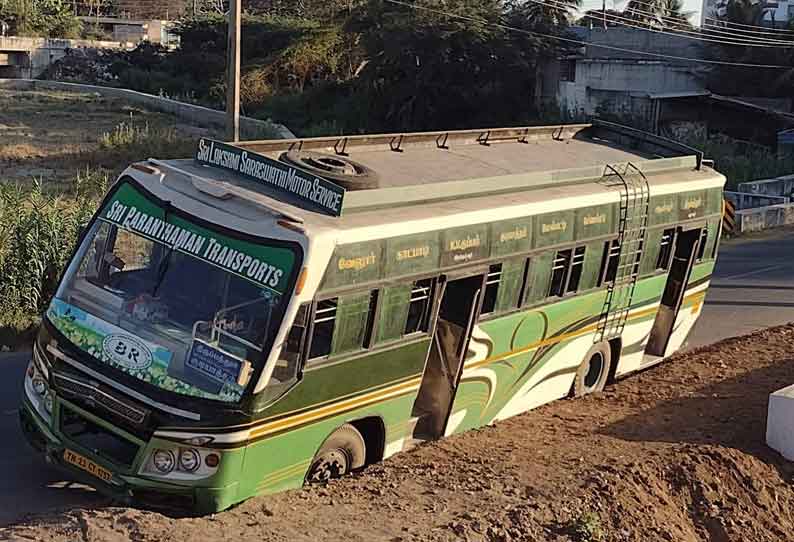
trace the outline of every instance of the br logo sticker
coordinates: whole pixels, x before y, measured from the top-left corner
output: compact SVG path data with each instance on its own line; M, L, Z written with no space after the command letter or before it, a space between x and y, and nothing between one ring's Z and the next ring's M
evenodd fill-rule
M104 353L115 363L129 369L136 370L143 370L149 367L154 359L148 346L138 339L129 335L115 334L109 334L104 339L102 345Z

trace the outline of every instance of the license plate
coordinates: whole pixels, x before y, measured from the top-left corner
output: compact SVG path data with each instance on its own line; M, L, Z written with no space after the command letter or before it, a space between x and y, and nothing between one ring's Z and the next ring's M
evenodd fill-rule
M113 476L111 472L85 457L71 450L67 449L64 452L64 461L81 469L106 482L110 482Z

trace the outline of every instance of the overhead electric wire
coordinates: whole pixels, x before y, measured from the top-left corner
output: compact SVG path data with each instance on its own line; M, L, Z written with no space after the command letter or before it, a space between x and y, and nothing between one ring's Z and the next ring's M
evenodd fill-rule
M794 30L788 29L779 29L772 27L770 27L733 22L706 16L703 20L711 20L709 21L728 23L732 25L757 29L763 30L771 32L779 32L794 33Z
M753 30L747 30L740 28L735 28L729 25L733 24L725 20L725 25L718 25L706 22L701 25L701 29L705 31L712 32L722 31L723 32L730 32L739 36L750 38L768 39L787 38L794 38L794 33L778 34ZM762 36L775 36L766 38Z
M583 15L601 21L608 17L623 20L635 25L640 25L640 28L658 31L671 32L695 35L705 35L701 38L705 41L714 41L718 38L735 41L735 45L757 46L759 41L773 46L794 47L794 35L790 41L744 35L724 30L710 30L706 33L690 27L673 28L671 27L657 28L641 26L639 21L609 13L600 16L595 13L600 10L594 9L591 17L586 11ZM638 13L663 22L669 20L680 26L683 21L674 17L655 14L651 12L631 8L630 13ZM537 3L545 3L538 0L528 0ZM629 8L625 7L622 13L626 14ZM636 2L646 4L648 2ZM562 3L557 0L556 3Z
M739 24L726 20L712 22L708 20L704 20L702 28L718 28L723 30L727 30L747 36L764 35L778 37L794 37L794 31L780 29L776 32L767 31L763 30L749 29L737 26Z
M794 48L794 41L780 41L773 44L769 43L757 43L753 41L730 41L726 38L722 39L713 38L691 35L691 32L680 30L663 30L639 25L635 20L611 14L604 16L585 14L582 16L598 21L603 21L610 22L625 27L638 29L661 34L668 35L678 36L682 38L727 45L748 47L773 48ZM530 2L554 9L567 11L572 8L556 0L529 0ZM628 23L624 22L619 21L628 21Z
M794 36L794 30L786 29L777 29L768 27L764 27L752 25L743 25L740 23L735 23L728 21L706 17L705 19L733 25L746 26L761 29L757 31L751 30L743 30L739 28L730 28L731 31L749 34L768 34L777 35L776 32L783 33ZM651 7L653 8L658 5L648 1L640 0L627 0L621 11L625 13L629 10L640 13L649 14L663 19L667 18L672 20L681 21L680 19L666 15L658 15L652 12L639 10L630 6L633 4L637 4ZM727 28L716 25L711 25L717 28L725 30ZM746 37L755 37L753 36L743 36ZM770 32L773 29L775 32Z
M390 3L418 11L422 11L483 25L533 36L586 46L636 54L646 55L651 57L685 61L704 64L767 69L792 69L794 66L747 63L702 59L642 51L607 45L590 43L580 40L514 27L500 23L494 23L474 17L456 14L435 9L408 3L400 0L383 0Z

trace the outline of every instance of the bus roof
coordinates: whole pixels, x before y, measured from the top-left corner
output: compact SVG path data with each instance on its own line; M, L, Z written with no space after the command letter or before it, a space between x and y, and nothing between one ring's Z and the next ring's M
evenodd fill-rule
M596 182L602 178L610 165L632 163L646 175L650 183L714 178L714 174L701 171L702 155L696 150L644 132L604 122L591 124L484 130L243 142L219 145L276 161L289 150L316 151L353 160L375 172L379 184L377 188L344 192L344 200L338 217L330 217L298 198L255 180L232 169L191 160L170 160L156 163L203 181L193 186L206 193L217 192L219 183L239 198L271 210L290 220L312 226L340 229L356 228L368 224L386 224L410 218L453 214L476 208L489 208L605 192ZM224 205L235 205L230 199Z

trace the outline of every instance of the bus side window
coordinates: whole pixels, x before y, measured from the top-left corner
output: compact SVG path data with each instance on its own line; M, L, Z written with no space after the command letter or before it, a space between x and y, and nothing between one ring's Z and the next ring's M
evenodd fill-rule
M429 328L432 296L434 288L434 279L430 278L413 282L409 300L408 312L403 335L407 335L418 332L426 332Z
M620 245L617 239L604 242L603 258L602 256L601 268L597 285L600 286L613 282L617 275L618 266L620 258Z
M704 257L705 252L708 241L708 236L709 232L707 226L701 229L701 233L698 251L696 261L702 261Z
M550 252L545 252L532 257L528 263L524 291L523 305L532 305L543 301L547 297L549 290L549 284L553 261L554 253Z
M330 355L336 320L338 298L332 298L317 302L314 315L313 328L308 359L310 360L323 357Z
M336 319L331 348L331 355L343 354L371 347L378 297L378 290L365 291L339 297L336 310Z
M584 246L580 246L575 248L571 265L568 282L565 292L568 293L574 293L578 291L583 269L586 247Z
M501 277L498 293L496 299L495 311L500 312L513 310L520 305L522 291L526 278L526 273L528 269L528 259L524 257L508 260L503 263L501 269Z
M496 307L497 295L499 291L500 282L502 277L502 263L490 265L486 280L485 292L481 311L481 315L485 315L494 312Z
M550 285L547 297L564 296L572 254L572 249L562 250L557 252L552 264L552 271Z
M583 269L586 250L586 246L580 246L573 249L559 250L552 264L552 273L549 290L548 297L561 297L568 293L574 293L578 291Z
M663 231L660 244L660 248L656 263L656 269L666 271L669 269L672 253L675 232L675 228L670 228Z
M517 258L508 260L502 263L490 265L486 281L485 294L481 312L481 316L507 311L517 308L520 304L522 289L526 283L526 273L528 269L528 258Z

